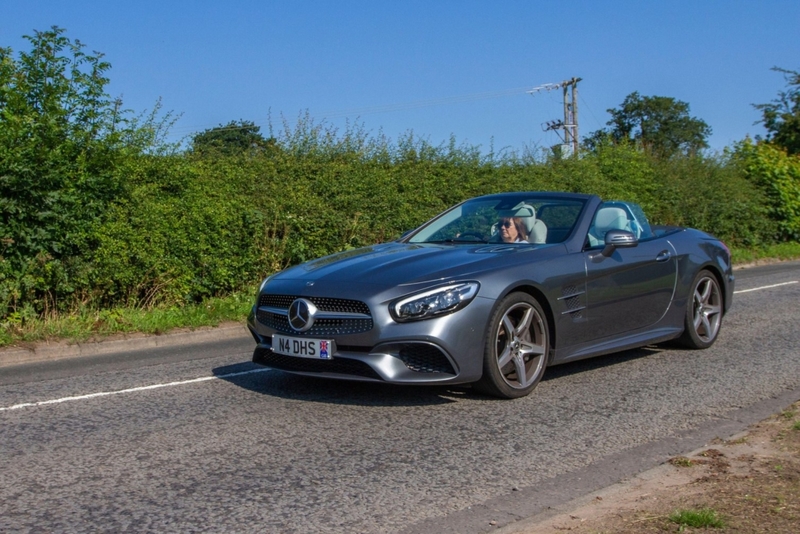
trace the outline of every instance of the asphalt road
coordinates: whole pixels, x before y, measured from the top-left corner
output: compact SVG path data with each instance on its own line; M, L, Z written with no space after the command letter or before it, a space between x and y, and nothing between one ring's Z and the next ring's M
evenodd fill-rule
M465 388L409 388L308 379L256 368L249 363L253 342L243 338L204 344L0 368L0 532L268 532L471 533L514 530L514 522L653 466L672 455L686 452L716 436L725 437L800 398L800 261L737 271L737 291L762 288L737 294L717 344L705 351L647 348L551 368L533 394L525 399L502 401L480 396Z

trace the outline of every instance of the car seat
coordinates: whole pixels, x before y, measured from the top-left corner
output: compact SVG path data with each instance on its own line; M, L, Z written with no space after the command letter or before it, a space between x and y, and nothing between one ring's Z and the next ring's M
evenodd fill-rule
M542 244L546 243L548 229L544 222L532 216L533 217L527 217L522 219L528 231L528 242L536 244Z

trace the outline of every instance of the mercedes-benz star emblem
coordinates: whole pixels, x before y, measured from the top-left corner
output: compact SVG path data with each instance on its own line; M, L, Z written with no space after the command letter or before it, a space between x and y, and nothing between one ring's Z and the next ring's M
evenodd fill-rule
M288 310L288 320L290 325L295 331L302 332L309 330L313 326L315 314L317 313L317 308L313 303L300 297L292 302Z

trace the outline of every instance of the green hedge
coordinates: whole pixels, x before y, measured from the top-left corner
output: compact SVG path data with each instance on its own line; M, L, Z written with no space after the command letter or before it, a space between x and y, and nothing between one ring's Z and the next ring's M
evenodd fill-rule
M781 241L800 241L800 157L787 155L785 150L766 143L754 144L747 139L736 146L736 155L743 169L744 176L764 193L760 200L765 207L765 215L773 221L776 226L775 239Z
M180 306L230 294L255 285L265 275L296 263L344 249L390 240L461 200L482 194L521 190L564 190L640 202L655 223L692 226L711 232L738 249L760 249L800 238L800 161L767 144L741 143L721 155L656 159L626 145L598 144L575 160L527 152L502 156L451 140L437 147L408 133L394 142L354 124L342 132L302 115L294 128L285 123L281 134L261 142L210 143L201 150L185 150L164 140L174 119L157 105L150 114L134 117L106 93L110 65L57 27L26 37L31 49L17 54L0 46L0 326L17 325L37 317L120 307Z
M716 156L656 160L628 146L604 146L577 159L507 157L501 160L478 156L471 147L432 147L420 141L353 151L339 138L317 143L286 140L276 149L246 153L237 156L176 154L172 155L131 154L118 165L116 175L123 191L110 201L85 238L88 245L82 254L57 259L40 255L29 260L23 273L10 270L11 262L0 261L0 314L17 321L50 310L68 311L81 307L177 305L220 296L255 285L265 275L293 264L344 249L391 240L453 204L471 196L514 190L557 190L594 193L608 199L626 199L641 203L654 223L692 226L711 232L735 247L762 247L787 238L795 239L796 212L775 189L776 180L754 178L771 164L755 146ZM781 173L780 184L796 184Z

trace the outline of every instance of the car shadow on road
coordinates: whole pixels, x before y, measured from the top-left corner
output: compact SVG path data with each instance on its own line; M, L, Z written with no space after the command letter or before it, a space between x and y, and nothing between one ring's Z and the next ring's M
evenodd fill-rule
M562 377L607 367L628 362L663 352L666 347L656 346L648 346L640 348L633 349L601 356L594 357L586 359L554 366L548 367L542 380L547 381L557 379Z
M500 399L476 392L469 385L459 386L403 386L370 382L335 380L295 375L265 368L249 361L215 368L211 371L215 376L237 386L254 392L279 398L333 404L368 406L414 406L437 405L469 400L480 401L496 401ZM664 348L653 346L645 347L550 367L546 371L542 381L555 380L559 378L628 362L662 352Z
M294 375L275 370L270 370L250 362L244 362L215 368L211 371L216 377L250 391L279 398L333 404L368 406L415 406L436 405L457 402L469 395L469 389L465 387L425 386L402 386L378 383L328 379Z

